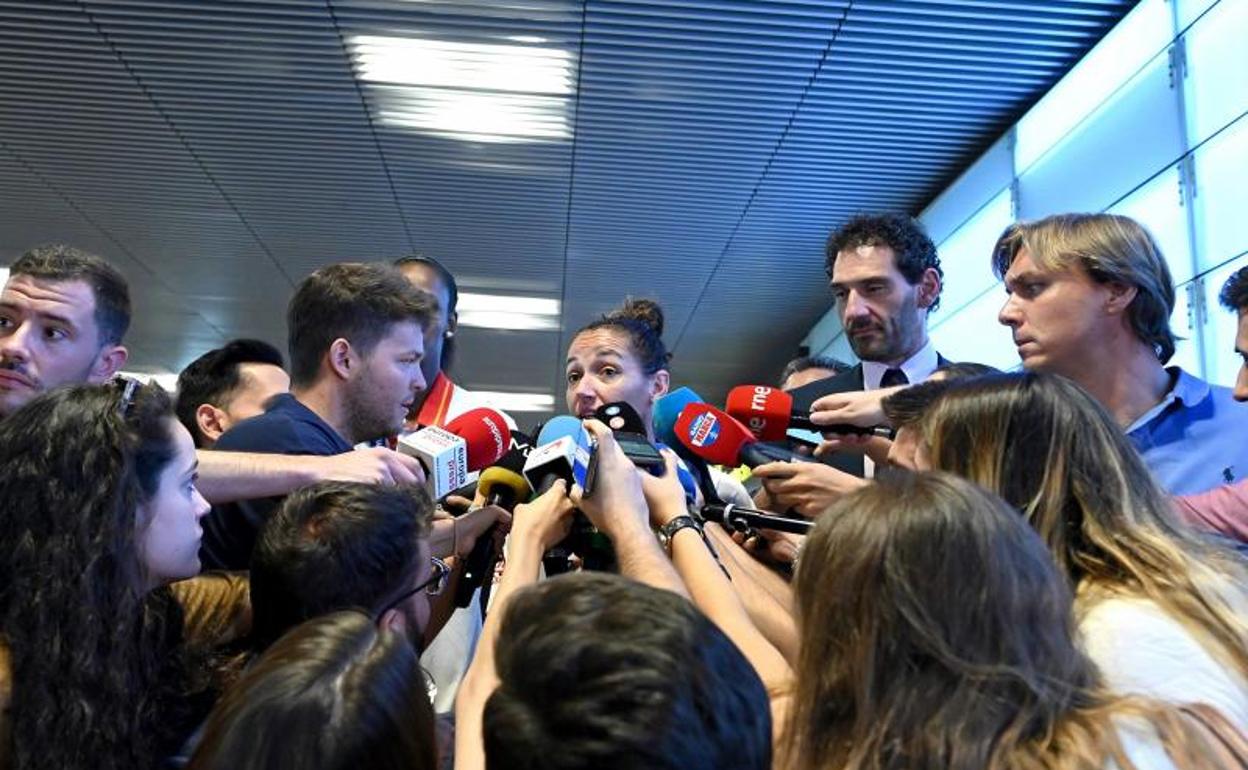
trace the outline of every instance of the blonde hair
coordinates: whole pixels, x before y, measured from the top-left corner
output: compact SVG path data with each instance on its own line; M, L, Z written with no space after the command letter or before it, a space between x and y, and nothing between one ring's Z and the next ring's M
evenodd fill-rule
M1145 699L1112 697L1104 689L1094 666L1073 640L1072 593L1037 534L1002 500L968 481L945 473L893 475L841 499L826 512L808 539L795 581L800 648L789 718L777 749L787 770L941 768L952 770L1103 770L1111 758L1124 770L1132 769L1119 728L1128 724L1150 729L1180 770L1236 766L1212 759L1222 740L1234 745L1235 730L1215 713L1192 721L1176 709Z
M1161 363L1167 363L1175 353L1176 338L1168 322L1175 306L1175 289L1167 264L1156 242L1146 229L1132 218L1111 214L1071 214L1053 215L1033 222L1019 222L1008 227L993 248L993 267L997 277L1003 279L1020 250L1025 247L1038 268L1047 271L1059 271L1079 267L1098 283L1116 283L1136 288L1137 292L1127 311L1127 317L1137 337L1152 347Z
M1127 438L1100 405L1073 382L1054 374L1016 373L983 377L951 384L926 413L920 424L934 467L974 481L1018 508L1044 541L1077 592L1081 610L1108 592L1146 597L1213 644L1209 650L1226 665L1248 678L1248 625L1230 599L1243 602L1246 573L1241 559L1233 552L1201 538L1178 521L1169 502Z

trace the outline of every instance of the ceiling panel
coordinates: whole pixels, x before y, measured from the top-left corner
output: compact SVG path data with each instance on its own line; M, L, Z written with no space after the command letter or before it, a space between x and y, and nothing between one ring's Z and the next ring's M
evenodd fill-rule
M462 330L456 378L472 388L547 392L562 402L562 355L570 333L629 294L659 298L667 312L675 378L716 399L738 381L770 381L827 304L821 247L828 230L860 209L918 210L1052 84L1134 4L1131 0L674 0L667 2L304 0L0 0L0 259L7 261L37 242L68 241L113 259L133 283L137 315L130 341L136 367L178 369L205 348L242 334L284 342L284 306L298 281L318 267L340 260L383 259L418 250L437 256L457 274L463 290L557 298L563 302L558 332Z

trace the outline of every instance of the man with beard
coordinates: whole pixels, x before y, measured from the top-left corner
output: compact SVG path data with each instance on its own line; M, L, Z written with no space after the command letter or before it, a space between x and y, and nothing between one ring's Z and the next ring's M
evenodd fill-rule
M844 373L790 390L794 410L807 411L818 398L835 393L881 389L921 382L947 362L934 350L927 333L927 317L939 304L943 275L935 246L915 219L897 214L856 215L830 236L826 247L827 271L840 320L851 347L862 362ZM861 478L874 472L871 463L860 453L832 453L824 457L827 466L813 463L770 463L754 469L754 475L762 479L766 496L758 502L814 515L838 496L861 484Z
M11 265L9 279L0 295L0 418L10 415L43 391L66 384L107 382L124 364L128 353L122 342L130 323L131 305L127 283L118 271L99 257L65 245L55 244L31 249Z
M418 392L426 387L421 371L424 329L432 322L434 307L426 295L413 288L396 269L385 265L346 263L319 269L301 283L289 305L287 316L292 389L271 399L264 413L239 423L221 436L216 445L217 450L280 454L334 455L350 451L355 444L396 434ZM205 520L201 558L206 568L247 569L257 531L281 498L261 498L218 506Z
M60 385L106 382L125 364L128 354L123 340L131 319L130 293L125 277L103 258L65 244L49 244L30 249L11 265L9 278L0 292L0 420L8 416L42 393ZM215 503L284 494L305 485L328 479L394 484L419 482L422 477L418 461L387 449L378 448L330 457L199 451L199 478L196 486L206 499Z
M404 433L430 426L442 426L465 412L478 407L495 408L474 393L453 382L448 375L456 349L458 287L454 275L436 259L422 254L413 254L396 259L393 263L415 287L429 294L436 302L433 322L426 327L424 342L425 356L422 360L422 372L428 388L418 394L404 426ZM511 417L496 408L513 431L517 427Z

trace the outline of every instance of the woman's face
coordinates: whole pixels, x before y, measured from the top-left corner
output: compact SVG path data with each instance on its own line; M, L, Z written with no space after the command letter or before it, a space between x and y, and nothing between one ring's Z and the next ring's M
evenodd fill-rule
M148 577L148 589L194 576L200 572L199 550L202 534L200 520L211 508L195 487L198 461L191 437L183 425L170 418L167 425L172 434L175 450L173 458L160 473L155 494L139 506L139 552Z
M653 401L668 391L668 373L664 370L651 374L646 374L641 362L634 353L626 334L608 327L582 332L574 338L568 352L566 368L566 401L569 412L581 418L591 417L596 409L604 404L622 401L633 407L648 426L651 422Z

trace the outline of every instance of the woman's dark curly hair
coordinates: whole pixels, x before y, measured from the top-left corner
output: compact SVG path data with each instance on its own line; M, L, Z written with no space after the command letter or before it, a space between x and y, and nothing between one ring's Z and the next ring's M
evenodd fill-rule
M155 494L161 473L175 455L171 401L158 386L137 387L123 406L124 382L63 388L41 395L0 423L0 510L5 535L0 540L0 632L8 649L12 677L11 766L14 770L38 768L155 768L180 739L172 733L179 713L169 693L184 688L179 676L187 669L180 650L182 614L167 587L149 592L137 544L144 522L138 522L138 506Z
M650 299L627 297L623 305L599 317L577 331L577 335L602 328L618 330L628 337L634 353L641 363L644 373L649 375L669 368L671 357L662 340L665 320L662 309L658 303Z

